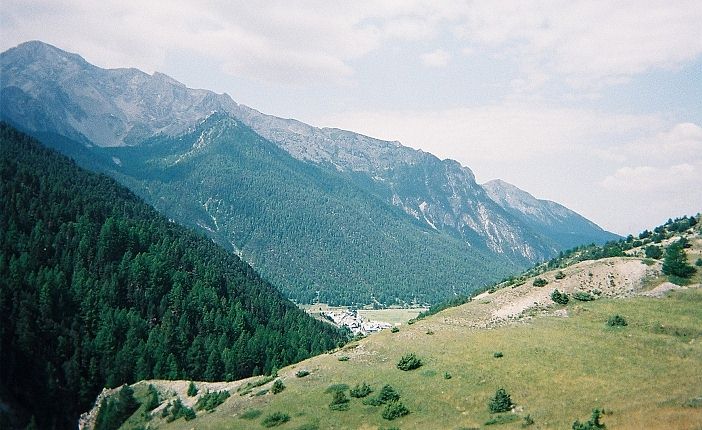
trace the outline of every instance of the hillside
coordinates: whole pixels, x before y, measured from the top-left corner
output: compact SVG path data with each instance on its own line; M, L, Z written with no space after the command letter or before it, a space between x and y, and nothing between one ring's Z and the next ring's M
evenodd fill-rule
M306 315L241 260L201 236L171 222L112 179L84 171L69 160L6 125L0 123L0 317L0 428L13 428L33 416L39 428L75 428L79 413L87 409L103 386L112 387L146 378L190 378L212 380L231 380L264 373L330 349L346 340L345 334Z
M204 121L187 134L176 139L160 138L151 140L138 147L103 148L93 151L105 158L104 170L134 190L168 216L186 225L203 229L234 252L242 256L289 297L299 302L352 303L432 303L458 292L468 292L508 273L519 266L505 257L491 258L491 252L415 224L407 215L340 177L337 173L324 171L296 160L230 116L216 114Z
M687 286L672 285L662 273L662 266L670 267L670 261L629 256L600 258L565 264L554 270L542 270L515 283L503 283L465 303L405 325L373 335L330 353L281 369L278 375L285 389L272 395L272 379L252 388L253 379L210 387L212 391L229 390L232 395L211 412L198 411L194 420L177 419L168 423L168 403L178 395L184 404L194 406L199 398L184 395L188 382L146 381L133 386L138 399L150 384L159 390L161 403L150 415L148 426L164 429L240 429L265 428L277 418L281 429L478 428L571 428L576 420L586 423L596 407L603 411L599 420L611 429L697 429L702 419L702 358L701 269L684 282ZM349 389L365 382L374 390L365 400L376 399L386 383L395 389L409 414L390 421L382 417L388 406L364 404L364 399L351 397ZM672 250L683 236L690 244L682 250L691 264L702 258L702 236L699 224L682 232L674 231L675 221L658 231L665 237L660 244ZM491 413L487 405L500 387L510 395L515 407L504 413ZM407 353L414 353L423 362L420 368L408 371L399 370L396 365ZM551 296L555 289L571 298L566 305L555 304ZM632 254L646 252L643 244L627 250ZM135 413L128 428L144 421ZM549 283L541 287L532 285L539 277ZM627 325L618 325L615 315L622 316ZM336 399L334 411L328 406ZM209 387L203 383L201 393Z
M76 55L35 40L1 53L2 80L0 113L5 120L49 143L84 167L112 175L176 222L199 228L251 264L300 302L322 301L350 304L436 303L455 294L466 294L499 278L556 255L564 247L616 238L568 210L546 224L529 222L520 212L494 202L469 168L451 160L441 160L431 154L347 131L313 127L298 121L269 116L235 102L227 95L192 89L158 72L150 75L135 69L100 69ZM232 130L236 123L237 132L217 134L220 129ZM565 241L550 232L568 236Z

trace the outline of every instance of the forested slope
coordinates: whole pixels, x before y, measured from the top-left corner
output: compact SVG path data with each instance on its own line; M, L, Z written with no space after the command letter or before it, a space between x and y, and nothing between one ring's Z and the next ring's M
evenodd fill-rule
M0 133L0 401L12 406L21 422L30 409L40 428L75 428L78 413L87 409L102 387L151 378L229 380L262 373L322 352L344 340L344 334L305 315L246 264L205 238L165 219L126 189L107 177L86 172L70 161L2 123ZM15 425L8 416L0 417L0 427Z

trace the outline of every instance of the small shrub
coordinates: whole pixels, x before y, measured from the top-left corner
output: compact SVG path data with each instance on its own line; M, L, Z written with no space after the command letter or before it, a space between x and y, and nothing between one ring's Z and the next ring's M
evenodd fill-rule
M340 383L342 384L333 384L328 387L325 389L325 393L333 393L338 391L342 391L343 392L349 389L349 386L346 384Z
M414 353L410 353L404 355L397 364L397 368L401 370L406 371L417 369L423 365L422 361Z
M108 430L117 429L139 408L139 404L133 396L133 391L129 386L125 385L120 389L116 395L102 400L100 409L96 419L95 428L100 430L104 429Z
M329 406L330 409L336 411L347 411L349 408L349 404L350 400L345 395L344 391L334 391L333 398Z
M447 380L452 378L452 377L451 373L447 372L444 372L443 377Z
M615 315L610 317L607 322L607 325L611 327L623 326L627 326L628 324L624 317L621 316L617 314Z
M356 385L352 390L351 388L350 393L351 397L358 398L363 398L367 396L373 391L371 387L367 384L364 381L361 385Z
M557 289L553 291L551 295L551 299L556 303L563 305L565 305L569 302L569 298L567 293L563 292L561 292Z
M655 245L650 245L645 248L645 257L650 258L656 259L660 259L663 255L663 252L661 248Z
M548 284L548 282L547 280L540 277L537 277L533 282L533 286L538 287L542 287Z
M393 333L396 333L400 331L398 327L397 326L393 326L391 329L392 334Z
M499 352L494 352L493 357L496 358L501 358L505 355L502 352L498 351Z
M404 406L400 401L396 402L388 403L382 413L382 417L387 420L393 420L400 417L408 415L410 412L408 408Z
M309 371L305 370L300 370L295 373L296 377L301 378L309 375L310 373Z
M281 392L286 388L282 381L283 380L277 379L272 386L271 391L273 394L277 394Z
M339 358L338 356L338 361L344 362L349 361L349 357L347 356L340 356Z
M698 397L697 397L689 399L682 405L683 407L696 408L702 408L702 396Z
M493 417L483 424L487 426L492 425L500 425L514 422L518 420L519 416L515 414L509 413L511 414L504 414Z
M600 422L602 412L598 409L593 409L591 417L587 422L581 423L578 419L573 423L572 428L574 430L591 430L606 429L606 425Z
M591 301L595 300L595 297L589 293L584 291L578 291L573 294L573 298L579 301Z
M414 324L416 321L416 319L411 319L407 321L407 324L410 325Z
M255 397L259 397L264 395L268 393L269 391L269 389L262 389L254 394Z
M701 267L702 267L702 258L698 258L695 263L696 266Z
M240 418L243 419L252 420L258 418L262 413L262 411L258 409L248 409L240 415Z
M199 391L193 381L190 381L187 391L187 396L192 397L196 395L197 395L198 391Z
M195 412L190 408L182 404L181 399L176 399L169 404L162 412L162 416L165 417L167 422L171 422L176 420L182 417L187 421L194 419L196 416Z
M145 403L145 408L146 412L151 411L160 405L160 401L159 394L155 387L153 385L149 384L147 391L147 397Z
M269 428L281 425L289 421L290 417L288 414L280 412L276 412L269 415L261 421L261 425L264 427Z
M564 272L562 271L560 271L555 275L555 279L560 280L564 279L566 276Z
M273 380L277 376L266 376L262 377L257 380L252 382L248 382L244 385L237 388L237 392L242 396L249 394L254 388L264 385Z
M363 403L367 405L376 406L380 406L380 405L398 401L400 398L400 396L394 388L389 385L385 385L376 396L364 400Z
M534 419L529 415L531 414L527 414L523 419L522 426L524 428L532 425L536 423L535 422Z
M195 405L195 409L199 410L203 410L210 411L214 409L218 406L222 404L226 399L230 397L230 393L226 390L215 392L208 392L200 397Z
M429 335L433 335L434 333L434 331L430 329L428 330L427 330L426 334Z
M497 413L506 412L510 410L514 405L509 394L503 388L499 388L496 392L495 396L490 399L488 406L491 413Z

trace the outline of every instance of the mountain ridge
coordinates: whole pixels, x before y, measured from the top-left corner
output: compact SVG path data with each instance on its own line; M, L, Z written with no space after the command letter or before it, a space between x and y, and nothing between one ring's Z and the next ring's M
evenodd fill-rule
M39 42L29 42L0 54L3 74L0 115L11 123L39 137L46 134L63 151L77 157L87 166L115 174L119 157L113 154L125 148L140 148L150 141L161 139L177 141L214 115L230 115L302 163L307 163L337 178L342 178L367 195L366 200L379 199L412 218L401 222L444 235L448 244L459 241L476 250L487 250L496 265L522 267L554 256L564 246L548 233L554 227L532 222L520 212L499 204L476 181L470 169L453 160L442 160L429 153L403 146L398 142L385 141L334 128L317 128L295 120L274 117L237 103L227 95L189 88L169 77L157 72L152 75L133 69L103 69L91 65L79 56ZM616 237L591 224L581 223L577 240L601 242ZM231 233L223 243L240 250ZM274 246L279 243L273 233L265 238ZM452 246L452 253L461 254L464 245ZM197 197L201 206L213 196ZM150 168L159 164L154 160L143 168ZM243 254L252 262L258 256ZM153 200L152 204L160 208L160 202ZM55 139L55 134L69 140ZM467 252L475 257L482 253ZM299 169L309 169L297 163Z

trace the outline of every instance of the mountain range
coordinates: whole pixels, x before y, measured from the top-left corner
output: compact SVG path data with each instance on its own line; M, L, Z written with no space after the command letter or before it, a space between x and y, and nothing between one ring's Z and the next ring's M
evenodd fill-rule
M538 199L512 185L496 180L480 186L469 168L405 146L338 129L314 127L297 121L266 115L234 101L229 95L190 88L161 73L150 75L135 69L103 69L90 64L80 56L37 41L24 43L1 54L0 118L67 154L83 166L113 176L173 220L200 229L250 263L291 298L301 302L319 301L347 304L433 303L456 294L466 293L573 246L618 238L558 203Z

